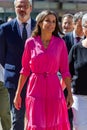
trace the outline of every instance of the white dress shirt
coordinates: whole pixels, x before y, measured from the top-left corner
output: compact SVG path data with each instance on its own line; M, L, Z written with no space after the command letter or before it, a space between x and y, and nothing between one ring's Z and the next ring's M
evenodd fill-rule
M25 23L27 23L26 27L28 38L31 36L31 18ZM22 38L22 35L23 25L21 21L17 18L18 23L19 25L21 36Z
M74 44L77 44L76 37L78 37L75 32L75 29L73 32L74 42ZM81 42L84 38L84 35L79 38L81 38L80 40Z

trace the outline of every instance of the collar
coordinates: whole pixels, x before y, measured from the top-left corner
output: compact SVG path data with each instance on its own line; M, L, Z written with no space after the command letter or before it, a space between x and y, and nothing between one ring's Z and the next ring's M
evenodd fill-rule
M75 33L75 30L73 30L73 37L75 38L79 36ZM79 37L82 39L84 39L84 35Z
M22 23L18 18L17 16L17 21L20 27L21 24L22 26ZM28 23L29 26L31 23L31 18L30 18L25 22Z

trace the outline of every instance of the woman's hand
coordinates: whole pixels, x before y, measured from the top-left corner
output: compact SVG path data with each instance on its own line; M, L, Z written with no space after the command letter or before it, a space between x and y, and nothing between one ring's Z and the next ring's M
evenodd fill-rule
M27 79L27 76L23 76L25 75L20 74L19 81L18 80L18 85L16 93L14 100L14 105L17 110L20 110L22 101L21 94L22 89Z
M20 110L21 106L21 102L22 102L21 96L16 94L14 100L14 105L17 110Z
M67 105L68 109L72 106L73 102L73 99L71 89L71 77L66 77L64 80L65 84L67 88L68 94L66 98Z
M66 100L68 109L71 107L74 101L73 100L72 93L68 93Z

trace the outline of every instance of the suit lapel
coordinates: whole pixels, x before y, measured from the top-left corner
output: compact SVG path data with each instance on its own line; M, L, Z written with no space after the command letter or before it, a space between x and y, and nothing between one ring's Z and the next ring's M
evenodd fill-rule
M19 44L23 44L23 42L20 31L18 23L16 17L13 22L12 27L14 34L16 38L17 40L18 38Z
M13 25L13 30L16 35L20 37L21 37L21 35L19 27L17 20L18 19L15 19Z
M74 44L74 40L73 33L72 31L70 35L72 36L70 36L71 40L71 44L73 47Z
M35 26L36 22L36 21L31 18L31 30L33 30Z

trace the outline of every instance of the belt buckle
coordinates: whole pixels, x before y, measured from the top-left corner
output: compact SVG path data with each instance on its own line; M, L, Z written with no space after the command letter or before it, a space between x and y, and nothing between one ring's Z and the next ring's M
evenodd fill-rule
M43 74L45 78L48 76L48 72L44 72Z

